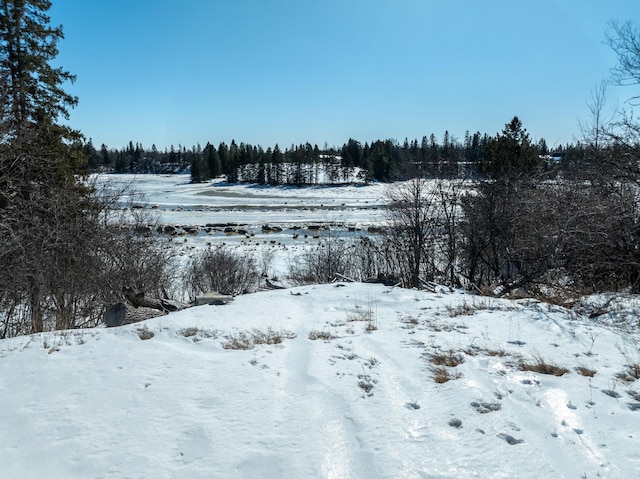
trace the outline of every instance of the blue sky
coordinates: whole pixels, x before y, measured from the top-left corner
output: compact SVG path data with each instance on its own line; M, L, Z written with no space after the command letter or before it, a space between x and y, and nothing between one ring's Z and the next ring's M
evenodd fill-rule
M588 118L586 103L593 87L607 76L617 60L604 41L609 20L640 20L640 0L318 0L53 0L51 24L63 24L65 36L56 62L78 76L68 90L80 98L79 106L71 112L70 125L81 130L98 147L103 143L119 149L131 140L147 148L227 142L233 139L267 147L278 143L282 148L305 142L340 146L351 137L366 143L378 139L413 139L434 133L440 140L446 130L460 139L466 130L495 134L516 114L534 139L545 138L549 145L573 141L578 131L578 120ZM611 106L633 95L629 88L609 90Z

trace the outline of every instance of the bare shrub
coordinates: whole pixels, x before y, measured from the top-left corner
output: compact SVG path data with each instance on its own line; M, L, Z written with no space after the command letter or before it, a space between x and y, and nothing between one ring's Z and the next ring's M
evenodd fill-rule
M9 206L4 209L0 223L0 260L5 273L0 280L0 315L2 319L1 336L6 337L47 330L92 327L100 323L105 306L121 301L122 286L133 286L152 295L165 296L172 283L172 268L168 251L154 237L136 235L134 224L120 216L116 207L124 194L124 188L102 189L93 182L75 182L63 188L45 184L32 184L25 180L34 190L25 198L13 195Z
M185 270L184 279L185 284L191 296L213 291L235 295L252 292L257 289L260 275L254 258L250 255L233 251L224 246L213 249L205 249L195 255L190 261Z
M349 246L349 242L341 238L335 232L330 232L329 235L321 239L316 246L309 249L296 257L290 266L289 271L289 278L297 284L326 283L333 281L338 273L349 277L352 272L352 264Z

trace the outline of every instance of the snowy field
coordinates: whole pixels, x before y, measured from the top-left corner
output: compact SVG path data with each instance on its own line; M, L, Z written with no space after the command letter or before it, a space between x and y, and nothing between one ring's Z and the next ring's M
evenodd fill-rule
M473 296L439 286L434 293L367 284L341 283L262 292L241 296L225 306L198 306L130 326L40 334L0 341L0 478L301 478L640 478L640 354L636 312L625 298L616 305L633 313L589 318L578 313L531 300L510 301ZM220 184L187 185L188 178L140 177L150 206L154 204L163 224L241 223L251 225L319 222L330 204L357 225L375 224L375 209L384 206L382 186L274 190ZM290 203L302 205L288 213Z
M253 185L231 185L220 180L197 184L190 184L190 175L102 175L97 178L100 183L110 182L114 184L131 185L133 190L143 195L133 195L133 203L153 208L162 224L173 224L198 225L231 223L249 226L255 228L267 223L286 227L298 225L317 224L328 222L337 222L360 227L378 223L380 219L380 209L387 203L384 197L385 186L380 184L364 185L324 186L301 188L289 186L272 187Z

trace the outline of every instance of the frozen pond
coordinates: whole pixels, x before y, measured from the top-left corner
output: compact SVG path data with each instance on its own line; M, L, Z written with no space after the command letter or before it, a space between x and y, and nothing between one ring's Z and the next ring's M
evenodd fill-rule
M339 224L363 229L373 225L379 225L382 220L382 211L386 204L384 184L362 185L299 187L284 186L276 187L229 184L221 180L191 185L189 175L102 175L97 178L100 183L110 182L114 185L130 185L134 193L131 199L134 205L152 210L162 225L184 225L199 226L228 224L241 225L254 229L266 224L279 226L283 228L313 224Z

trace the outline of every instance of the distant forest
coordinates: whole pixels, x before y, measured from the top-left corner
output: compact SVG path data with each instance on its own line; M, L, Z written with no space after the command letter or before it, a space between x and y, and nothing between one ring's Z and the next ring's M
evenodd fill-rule
M406 139L402 143L390 139L364 143L351 139L340 148L307 144L292 145L283 151L278 145L266 148L232 140L229 145L222 141L217 147L208 142L203 148L200 144L189 148L180 145L159 151L154 145L147 150L139 143L130 142L123 150L111 149L103 144L98 151L90 140L83 146L90 171L97 172L152 174L190 172L192 182L201 182L222 176L230 183L246 182L267 185L302 185L347 183L355 180L363 182L376 181L388 182L419 176L429 178L470 178L482 176L490 157L490 145L497 138L486 134L467 132L461 141L446 131L440 142L434 134L410 141ZM545 140L530 145L536 149L543 169L561 166L564 171L586 159L588 149L579 143L549 148Z

